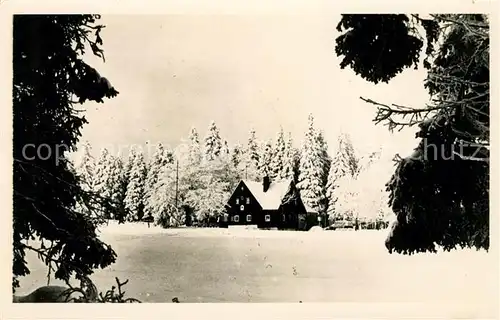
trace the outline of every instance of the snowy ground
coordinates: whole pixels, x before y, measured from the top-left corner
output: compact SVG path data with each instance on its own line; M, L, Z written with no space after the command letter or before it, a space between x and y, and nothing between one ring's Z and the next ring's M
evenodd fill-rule
M435 255L423 254L413 256L389 255L383 246L386 230L300 232L229 229L196 229L184 228L167 230L154 227L148 228L146 224L120 225L111 224L102 229L102 239L111 244L119 256L117 262L106 269L96 272L93 278L102 291L114 284L114 276L122 280L131 279L126 288L128 295L136 297L145 302L170 302L173 297L178 297L181 302L371 302L381 303L404 302L474 304L487 304L491 301L496 301L498 281L495 256L491 253L463 250ZM32 255L28 259L32 273L21 280L22 289L18 293L27 292L46 282L44 266Z

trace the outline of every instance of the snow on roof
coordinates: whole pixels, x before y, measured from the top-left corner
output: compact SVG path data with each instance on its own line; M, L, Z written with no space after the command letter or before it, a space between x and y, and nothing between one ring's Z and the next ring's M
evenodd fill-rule
M263 185L261 182L257 182L248 180L243 180L243 182L257 200L262 207L263 210L277 210L281 204L283 197L285 196L289 189L291 182L290 180L278 181L274 181L270 184L269 188L265 193L263 190Z

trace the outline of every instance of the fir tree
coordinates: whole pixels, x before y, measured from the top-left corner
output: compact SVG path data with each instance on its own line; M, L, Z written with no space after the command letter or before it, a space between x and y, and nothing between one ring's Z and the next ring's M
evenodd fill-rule
M112 188L113 160L108 150L105 147L101 152L95 171L94 186L94 191L101 197L107 199L111 199L112 193ZM105 205L99 204L103 202L101 202L99 200L98 208L101 212L106 220L112 217L113 211L112 213L113 208ZM104 204L110 202L104 202Z
M322 139L318 139L319 134L314 127L314 119L311 113L308 118L308 127L302 149L300 161L300 165L299 182L296 186L300 189L302 199L312 208L321 212L325 211L326 193L324 180L326 163L329 159L325 159L325 145L322 141Z
M245 151L248 156L249 161L253 162L254 165L257 169L259 164L260 158L259 145L257 141L256 134L255 130L253 128L250 132L247 145L246 151Z
M293 178L296 183L298 183L299 179L300 170L300 166L301 152L299 148L293 147L292 148L292 152L291 150L293 162Z
M128 184L130 179L130 175L133 167L136 160L137 153L134 147L132 147L129 151L127 159L123 164L124 164L124 178L128 186Z
M266 140L268 141L264 142L261 148L260 160L258 169L260 174L261 178L266 176L273 177L272 163L273 155L273 151L272 144L271 140Z
M214 121L212 121L209 126L208 131L204 140L204 159L207 161L211 161L217 158L222 153L223 149L223 144L222 140L220 136L219 130Z
M240 163L238 170L243 178L249 180L256 181L261 178L259 171L259 165L260 159L259 148L256 136L255 130L253 128L250 132L246 148L243 150Z
M332 161L329 173L328 175L326 188L327 188L328 207L327 212L332 220L338 219L342 217L342 213L339 208L336 208L336 204L338 200L338 196L336 193L336 189L339 185L339 180L346 176L347 181L355 179L359 171L359 161L354 152L353 146L348 134L344 133L340 133L338 140L338 144L337 151Z
M82 153L78 164L75 169L76 169L76 173L80 176L80 183L82 187L85 191L89 191L94 189L94 182L95 160L92 154L92 148L89 142L85 141L81 147Z
M81 152L79 161L75 168L75 172L79 177L80 185L83 191L88 192L94 192L95 182L95 175L96 165L94 157L92 155L92 148L89 142L85 141L81 147ZM82 197L75 203L75 210L93 218L97 218L100 209L98 205L99 200L95 197L90 198Z
M285 148L284 166L282 175L284 179L293 179L294 177L294 156L293 141L292 137L291 132L289 132L285 147Z
M129 180L128 182L125 200L125 207L129 212L128 221L138 221L142 219L144 214L144 194L145 180L147 172L142 150L138 150L132 149L130 153L134 154L130 157L133 159L129 174Z
M328 177L331 166L332 160L328 153L328 146L322 131L317 131L316 140L318 148L318 156L320 163L321 168L322 166L321 175L321 187L325 196L319 200L319 204L320 212L327 212L328 208L328 200L327 191Z
M180 214L178 208L178 203L176 203L176 177L177 173L176 162L170 163L161 168L155 188L156 192L152 196L151 206L150 210L156 224L165 228L174 226L178 223L175 222L180 219Z
M202 153L201 155L201 150L198 132L197 132L196 128L192 127L189 137L189 163L192 165L196 165L200 164Z
M222 151L222 153L225 157L226 156L230 155L230 150L227 140L224 140Z
M85 62L85 53L90 53L103 58L101 31L104 26L99 24L99 15L31 15L15 14L13 18L13 46L12 55L13 76L12 80L13 126L12 150L13 164L13 207L12 244L13 256L12 267L14 288L20 286L17 277L29 274L26 251L34 251L50 271L48 275L67 282L74 276L78 279L88 278L96 268L104 268L115 262L116 254L110 246L100 240L96 231L97 225L94 219L74 208L77 202L94 197L89 186L85 186L68 159L68 153L74 151L81 135L82 126L88 122L79 110L84 102L89 101L102 103L103 99L115 97L118 93L105 78ZM53 152L43 159L30 152L26 154L25 147L30 144L38 147L42 145L65 146L61 153ZM40 241L29 241L36 236Z
M237 144L234 145L231 151L231 160L233 165L236 170L240 171L240 164L242 163L242 159L244 155L243 149L241 145L237 143ZM240 174L241 176L241 171Z
M286 146L283 129L281 126L277 135L272 156L271 167L272 172L271 173L271 178L277 180L281 180L287 178L287 174L285 171L287 151Z
M120 223L125 222L127 215L125 204L125 200L127 187L128 183L126 177L127 176L124 167L123 160L119 157L114 157L113 160L111 179L111 199L116 208L112 218L116 219Z
M152 207L153 195L156 191L155 187L158 179L158 175L161 169L167 164L169 160L167 157L166 151L161 143L158 143L155 152L150 160L148 167L145 184L144 195L144 216L148 217L152 217Z
M173 202L171 207L164 214L168 219L164 218L162 223L166 226L178 225L186 222L191 223L192 219L192 212L196 209L186 202L187 193L200 187L200 176L201 168L205 162L211 162L203 159L200 145L198 135L195 129L192 129L189 136L188 140L184 143L178 146L174 151L176 160L174 170L175 175L170 174L166 176L167 181L164 182L165 185L170 185L174 193L174 197L170 198ZM175 190L177 190L177 198L175 198ZM217 160L220 156L211 161ZM178 182L172 179L177 179L178 176Z

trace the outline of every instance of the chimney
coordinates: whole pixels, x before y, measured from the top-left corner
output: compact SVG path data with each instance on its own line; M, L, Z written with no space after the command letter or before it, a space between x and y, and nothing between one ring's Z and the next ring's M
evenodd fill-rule
M267 191L269 188L271 182L269 176L264 176L263 179L263 192L267 192Z

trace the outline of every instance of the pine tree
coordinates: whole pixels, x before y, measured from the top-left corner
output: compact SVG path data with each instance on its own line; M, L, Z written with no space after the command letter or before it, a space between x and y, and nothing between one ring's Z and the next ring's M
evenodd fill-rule
M116 210L113 214L112 218L116 219L120 223L125 222L127 215L125 204L125 200L127 187L128 183L126 179L126 173L124 167L123 160L118 156L113 158L112 171L111 178L111 199L116 209Z
M292 146L292 150L293 168L293 178L296 183L298 183L299 179L300 171L300 166L301 152L299 148L293 147Z
M189 137L189 163L192 165L196 165L200 164L202 155L201 153L201 149L198 132L197 132L196 128L192 127Z
M241 168L240 165L242 163L244 154L242 146L238 143L234 145L231 151L231 160L234 167L237 171L240 171ZM242 175L242 172L239 172L240 176Z
M201 187L201 180L203 172L202 167L207 163L215 162L219 159L224 157L226 153L222 152L217 156L210 160L202 156L200 145L197 132L192 129L187 141L177 146L174 153L174 167L169 169L165 172L164 179L162 182L163 188L171 188L171 191L158 191L165 193L162 197L172 203L163 204L163 212L161 223L164 227L169 227L186 223L191 223L192 219L192 213L197 210L193 205L186 200L191 192Z
M273 155L272 141L270 140L265 141L261 147L261 149L260 160L258 169L260 174L260 177L264 177L266 176L273 177L272 163Z
M94 182L95 160L91 153L92 152L92 148L89 142L85 141L81 147L82 153L78 164L75 169L76 169L76 173L80 176L80 183L84 191L89 191L94 189Z
M283 129L281 126L277 135L272 156L271 167L271 178L275 180L280 180L284 179L288 176L285 171L286 161L286 146Z
M222 153L225 157L226 156L230 155L230 150L227 140L224 140L222 151Z
M129 180L128 182L125 200L125 207L129 212L128 221L138 221L143 218L144 212L144 190L147 171L142 150L131 149L132 159L133 159L129 174Z
M219 157L218 162L214 167L214 174L217 180L218 180L224 185L223 189L225 197L228 193L233 191L237 184L238 184L241 177L238 169L234 167L233 162L232 154L224 152L221 157Z
M13 15L12 84L13 122L12 151L13 189L12 250L12 261L13 289L19 286L18 277L30 274L26 253L30 251L37 252L38 258L46 264L49 275L66 282L74 276L78 279L87 278L95 269L104 268L116 261L116 252L98 237L96 221L84 213L75 209L75 204L83 198L88 200L95 198L91 187L85 186L68 159L68 152L74 152L81 136L81 129L87 121L79 105L89 101L104 103L103 99L115 97L118 93L109 81L87 63L88 53L103 57L101 31L104 26L100 24L99 15L60 15L48 14L40 15L19 14ZM56 148L65 147L65 152L52 152L42 159L34 154L35 148L24 148L31 143L35 146L49 145ZM36 236L39 241L29 241Z
M219 130L214 121L212 121L209 126L208 131L204 140L204 159L207 161L211 161L217 158L222 153L223 149L223 144L222 140L220 136Z
M354 152L353 146L348 134L344 133L340 133L338 140L338 146L337 151L332 161L329 173L328 175L326 189L327 187L328 208L327 212L332 220L338 219L342 217L342 212L339 212L341 208L336 208L336 204L338 200L338 196L335 191L339 186L339 182L343 177L347 177L345 181L354 180L359 172L359 161Z
M295 175L294 173L295 167L295 151L293 145L293 141L292 137L291 132L289 132L285 147L284 168L283 166L282 177L284 179L294 179Z
M125 162L123 163L124 167L124 179L128 186L128 184L130 180L130 175L133 167L136 160L137 153L134 147L132 147L129 151L128 156Z
M169 159L167 158L167 154L162 144L163 143L158 143L155 152L150 160L148 167L145 184L144 195L144 216L148 217L152 217L152 202L154 199L153 195L156 191L155 187L158 179L158 175L160 171L164 166L168 164Z
M259 148L256 136L255 130L253 128L250 132L247 144L243 151L242 149L241 162L240 160L238 171L243 178L248 180L255 181L260 180L261 176L259 172L259 165L260 159Z
M176 203L176 187L177 169L176 167L177 163L175 160L174 163L169 163L160 169L157 182L155 187L156 191L152 196L151 206L150 211L154 219L155 224L159 225L165 228L175 226L180 214L178 208L178 203Z
M299 182L296 186L300 189L302 199L312 208L322 212L325 210L326 196L325 176L326 174L325 169L329 158L325 158L326 151L326 145L322 139L322 135L318 133L314 127L314 119L311 113L308 118L308 128L306 132L305 139L302 148L300 163Z
M332 160L328 153L328 146L326 140L324 139L324 135L322 131L317 131L316 139L318 147L318 157L320 161L320 166L322 167L321 174L321 184L322 192L325 196L319 200L319 204L320 212L326 213L328 209L328 200L327 191L328 177L331 166Z
M92 148L89 142L85 141L79 149L81 150L80 159L74 169L76 173L79 177L80 185L83 191L88 192L94 192L95 180L95 167L96 165L94 157L92 155ZM75 211L80 212L95 219L98 215L99 208L98 207L98 199L94 197L90 198L86 197L79 197L74 206Z
M253 163L257 169L259 164L260 158L259 145L257 141L256 134L255 130L253 128L250 132L246 150L247 156L248 154L249 161L253 162Z
M99 159L95 169L94 190L100 197L107 199L111 199L112 193L112 188L113 160L108 150L105 147L101 152ZM100 204L104 202L99 201L98 205L98 209L103 213L103 218L108 219L112 218L113 211L112 213L113 208L102 204Z

